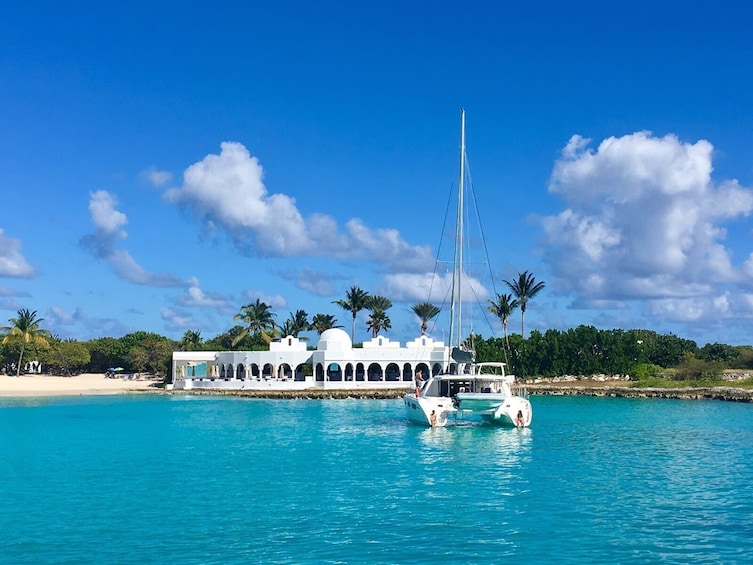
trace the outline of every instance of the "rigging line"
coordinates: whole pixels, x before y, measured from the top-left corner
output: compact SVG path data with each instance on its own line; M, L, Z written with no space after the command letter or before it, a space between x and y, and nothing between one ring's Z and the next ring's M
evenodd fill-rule
M445 213L439 239L439 242L437 246L437 251L435 259L434 270L430 282L429 295L426 301L431 302L431 298L433 290L434 282L436 280L438 267L440 263L440 257L444 235L447 224L450 208L452 201L454 183L451 183L446 205Z
M467 179L467 188L466 192L470 196L475 214L475 223L478 228L483 250L483 259L478 262L482 264L488 269L489 279L496 295L496 288L490 262L481 220L479 208L471 173L471 168L466 156L465 170ZM470 285L471 291L474 297L476 303L479 307L481 312L481 317L493 336L494 330L489 317L474 286ZM473 333L474 329L474 317L470 316L470 332ZM466 256L470 258L470 236L465 240L468 244L468 252ZM469 273L470 273L470 266L474 262L468 261ZM466 226L470 226L471 222L467 221Z
M469 189L476 217L476 221L480 234L484 260L488 268L493 293L496 297L497 292L495 279L492 271L485 234L477 200L471 176L470 166L466 160Z
M494 334L494 329L490 321L490 317L489 315L488 308L484 308L480 298L474 288L473 293L480 310L482 319L485 321L493 337Z
M440 307L440 311L447 305L449 296L451 291L451 289L449 286L444 297L441 302L439 306ZM438 322L439 316L432 319L430 335L432 335L437 326Z

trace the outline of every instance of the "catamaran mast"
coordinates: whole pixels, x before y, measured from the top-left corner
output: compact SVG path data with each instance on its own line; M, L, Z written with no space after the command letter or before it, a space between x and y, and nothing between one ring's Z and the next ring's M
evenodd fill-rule
M459 178L458 185L458 200L456 224L455 257L455 262L453 276L453 286L457 287L452 291L458 294L453 294L456 311L454 317L456 317L456 346L460 347L462 340L462 274L463 264L464 200L465 160L465 111L461 108L461 129L460 152Z

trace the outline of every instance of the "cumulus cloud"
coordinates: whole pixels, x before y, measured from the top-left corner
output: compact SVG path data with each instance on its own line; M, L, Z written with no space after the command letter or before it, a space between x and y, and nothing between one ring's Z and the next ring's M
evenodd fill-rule
M188 286L184 294L177 299L177 304L184 307L195 307L213 309L225 315L232 315L236 310L230 305L230 301L227 296L219 293L215 293L202 290L199 281L196 277L191 277L188 282Z
M108 262L113 270L119 277L136 284L161 287L183 287L185 283L173 275L165 273L152 273L146 270L126 251L116 248L117 241L126 239L127 233L124 228L127 223L127 218L125 214L117 210L115 198L105 190L90 193L89 211L95 231L81 238L80 245L95 257Z
M551 192L564 198L567 206L559 214L542 218L544 256L554 275L554 288L574 297L574 304L593 302L623 304L626 299L652 299L651 314L677 320L695 320L702 316L701 311L723 313L725 302L714 298L718 285L734 286L753 281L753 254L746 265L734 265L730 249L725 244L725 222L748 216L753 210L753 192L733 180L716 184L712 179L713 146L707 141L683 142L673 135L657 137L645 131L617 138L611 136L593 149L589 140L574 135L568 143L554 167L549 186Z
M0 228L0 277L6 277L29 278L36 276L37 272L26 260L21 252L21 240L5 236L3 230Z
M432 273L417 274L405 273L389 274L385 276L385 287L382 293L395 301L418 302L428 301L438 305L450 302L452 283L452 274L450 273L436 275ZM483 303L490 298L489 292L479 280L469 275L464 275L460 298L466 303Z
M187 168L183 176L183 186L165 191L165 198L171 203L188 208L215 228L221 228L229 234L240 248L259 255L286 257L330 256L340 259L369 259L405 270L421 271L431 265L432 257L428 247L412 246L404 241L396 229L371 229L358 219L350 219L340 231L335 219L328 215L317 213L305 218L299 211L293 198L283 194L270 194L263 181L263 169L257 158L252 156L242 144L235 142L223 142L220 155L212 154Z

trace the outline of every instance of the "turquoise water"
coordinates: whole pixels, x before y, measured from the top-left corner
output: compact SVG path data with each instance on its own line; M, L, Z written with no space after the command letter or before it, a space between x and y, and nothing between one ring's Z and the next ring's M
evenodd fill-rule
M641 400L576 397L533 397L535 420L528 430L473 426L425 430L405 423L401 400L284 401L202 397L118 396L18 400L0 399L0 561L4 563L472 563L750 563L753 555L753 405L707 401Z

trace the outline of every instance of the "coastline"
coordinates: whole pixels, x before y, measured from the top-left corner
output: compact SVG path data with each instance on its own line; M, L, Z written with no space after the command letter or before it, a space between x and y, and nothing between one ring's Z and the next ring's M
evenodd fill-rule
M154 386L159 381L141 379L107 378L103 373L86 373L70 377L43 375L27 375L17 376L0 375L0 397L25 397L107 395L141 393L150 393L163 392L163 390Z
M574 395L602 397L639 398L654 398L692 400L716 400L753 403L753 390L730 387L699 387L677 388L637 388L616 384L610 384L598 386L592 385L571 385L546 383L525 385L531 395L569 396Z
M289 390L167 390L157 387L158 381L144 379L106 378L104 374L86 373L71 377L43 375L25 375L20 377L0 375L0 397L83 396L129 394L156 394L226 396L272 399L401 399L405 390L366 389L350 390L345 389L329 390L314 389L293 391ZM531 395L569 396L574 395L602 397L685 399L690 400L717 400L753 403L753 390L730 387L656 388L635 388L626 386L624 381L589 381L587 385L582 382L549 382L529 383L525 385Z
M543 395L558 396L575 395L605 397L679 399L692 400L717 400L741 402L753 402L753 390L730 387L704 387L667 389L657 388L635 388L613 383L602 383L590 385L574 385L565 383L528 384L526 387L531 395ZM184 395L232 396L238 397L272 399L398 399L403 397L406 391L377 389L361 390L319 390L289 391L259 390L193 390L169 390L167 394Z

